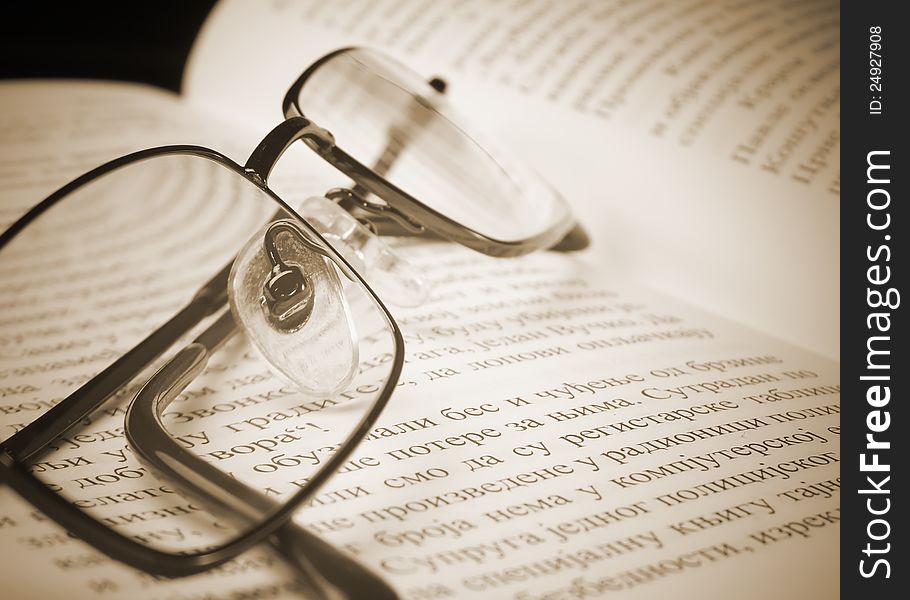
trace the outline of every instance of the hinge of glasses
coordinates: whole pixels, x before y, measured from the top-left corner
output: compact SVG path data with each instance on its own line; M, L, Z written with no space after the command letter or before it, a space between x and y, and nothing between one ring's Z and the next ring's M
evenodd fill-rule
M323 155L331 150L334 145L334 139L330 132L315 125L305 117L291 117L277 125L264 137L250 155L244 166L244 171L256 185L264 189L268 177L278 160L295 141L301 140L316 151Z
M334 188L325 193L325 197L333 201L346 210L375 233L376 227L372 221L374 216L380 219L389 219L395 222L413 234L421 234L425 232L425 227L392 206L368 201L352 190L345 188ZM357 214L362 211L368 214Z
M258 172L254 168L246 167L245 166L244 171L248 176L251 181L256 185L261 188L266 188L266 182Z

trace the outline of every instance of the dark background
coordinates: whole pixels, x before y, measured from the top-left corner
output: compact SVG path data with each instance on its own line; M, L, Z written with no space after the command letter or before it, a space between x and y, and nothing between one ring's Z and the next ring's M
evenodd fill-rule
M0 78L68 77L138 81L178 91L186 58L197 32L216 0L170 0L151 2L19 2L5 6L0 21Z
M841 166L841 364L842 399L841 586L841 597L886 600L908 597L907 541L908 537L907 436L910 426L907 398L910 391L907 366L908 320L906 315L908 268L907 238L910 233L908 210L908 145L906 109L910 101L906 75L909 50L906 19L899 16L901 3L873 2L846 2L842 7L841 32L842 123ZM858 380L866 374L890 375L891 401L880 410L889 411L890 426L886 431L875 433L875 440L892 443L888 450L867 450L868 419L873 408L867 401L867 389L876 382ZM886 240L892 251L887 286L900 290L902 304L896 309L873 307L866 290L887 287L872 284L870 253ZM869 324L868 314L888 311L892 320L885 347L880 339L873 347L888 349L890 370L875 373L866 367L870 352L869 337L883 335ZM891 201L887 209L892 223L886 231L875 231L868 225L869 203L869 192L880 187L889 190ZM867 152L889 150L888 164L892 165L890 182L882 186L868 181ZM871 90L870 27L881 28L881 92ZM882 463L890 465L890 472L866 473L859 470L859 454L876 453ZM888 559L892 570L888 579L883 568L877 568L874 577L862 577L858 562L864 559L867 573L878 559ZM886 496L857 493L881 483L883 475L891 478L882 486L891 492ZM883 106L881 114L869 114L869 103L873 95L881 95ZM888 499L886 513L873 514L870 505L880 512ZM865 552L887 548L887 554Z

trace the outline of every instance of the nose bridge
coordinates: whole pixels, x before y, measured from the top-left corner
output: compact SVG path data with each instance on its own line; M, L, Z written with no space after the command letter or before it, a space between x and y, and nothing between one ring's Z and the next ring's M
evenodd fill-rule
M257 146L250 155L243 169L254 178L259 185L266 185L269 175L280 158L290 145L297 140L302 140L315 151L321 154L328 152L334 145L334 139L328 131L317 126L308 119L300 116L293 116L274 127Z

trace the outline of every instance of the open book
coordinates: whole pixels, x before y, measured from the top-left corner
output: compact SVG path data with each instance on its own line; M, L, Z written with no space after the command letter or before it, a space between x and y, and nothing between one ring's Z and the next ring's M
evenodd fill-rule
M542 253L517 259L491 259L451 244L403 243L400 250L435 283L433 295L421 308L393 310L408 340L406 370L379 427L357 451L361 466L336 477L295 519L377 570L406 598L662 598L830 598L837 590L839 382L837 356L838 6L827 1L773 5L641 2L287 2L254 3L237 0L220 3L202 30L190 61L182 96L127 84L54 82L0 83L0 219L6 225L61 184L108 159L145 147L172 143L209 145L240 162L279 118L285 88L313 61L334 48L360 44L385 50L428 76L444 76L455 104L476 124L527 160L563 193L593 238L592 247L581 254ZM1 491L0 538L5 593L12 597L251 598L294 597L294 575L270 549L260 548L213 572L180 580L157 580L112 562L62 532L6 489ZM78 377L105 367L110 341L102 337L49 344L24 307L4 307L2 317L22 330L0 340L3 353L17 367L0 370L0 424L6 437L44 408L29 392L52 381L46 369L21 367L57 364L53 377ZM290 201L342 184L303 147L280 162L271 186ZM74 466L73 478L104 473L125 440L101 438L89 448L93 464ZM221 403L278 386L268 378L253 388L215 390ZM245 442L221 427L208 431L214 450ZM483 430L480 443L452 446L432 442ZM237 405L231 421L255 417L262 407ZM48 313L40 324L66 333L66 319ZM104 485L105 497L133 490L134 483Z

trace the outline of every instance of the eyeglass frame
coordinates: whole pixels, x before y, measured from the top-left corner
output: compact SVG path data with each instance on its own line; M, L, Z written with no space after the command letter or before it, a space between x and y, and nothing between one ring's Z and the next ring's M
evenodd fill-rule
M372 406L342 446L333 453L307 484L257 524L226 543L205 551L176 554L151 548L117 532L65 500L31 473L24 464L49 446L55 439L75 427L177 342L187 331L225 306L227 292L202 293L230 269L230 264L205 285L183 309L114 362L23 429L0 443L0 483L5 483L52 520L109 557L153 575L180 577L200 573L229 561L275 534L299 507L342 467L384 410L399 379L404 360L402 332L390 312L372 288L333 246L268 186L268 178L281 156L295 141L301 141L354 182L356 192L346 198L348 210L355 209L368 220L389 218L405 227L400 233L433 233L493 257L519 256L538 249L575 250L588 246L588 236L568 212L562 221L531 237L512 241L494 239L459 223L429 207L335 145L332 134L308 119L298 104L299 93L310 76L323 64L343 53L361 49L351 46L329 53L309 66L287 91L282 105L285 118L264 137L242 166L217 150L195 145L170 145L141 150L113 159L81 175L39 202L0 234L0 251L39 216L80 188L112 172L137 162L172 155L189 155L211 160L243 177L265 194L300 226L319 239L332 256L328 257L350 277L354 276L385 317L395 343L390 373ZM366 200L364 192L380 197L385 205Z
M203 552L176 554L156 550L123 535L71 504L29 472L23 462L45 449L48 444L17 451L16 443L27 427L0 443L0 480L54 521L103 553L130 566L155 575L174 577L192 575L223 564L273 535L314 492L345 463L358 444L350 443L341 446L314 476L309 484L290 497L288 501L254 527L228 542ZM165 342L157 340L154 346L145 342L162 331L161 327L100 373L95 378L115 378L114 371L127 370L131 372L128 379L122 379L112 393L90 396L82 391L93 391L95 377L42 416L44 418L60 406L65 420L53 417L43 422L54 424L50 442L77 425L143 368L173 346L186 329L166 326L173 324L174 318L163 325L164 334L175 333L174 337L167 336ZM198 146L175 145L144 150L121 157L94 169L52 195L16 223L19 230L78 188L113 171L136 162L169 155L190 155L209 159L233 171L261 189L300 226L310 226L269 188L259 186L255 175L217 151ZM372 406L349 438L362 439L373 425L394 391L403 365L403 339L400 329L385 305L365 281L328 242L324 242L336 264L346 265L386 318L393 336L394 350L389 375ZM12 235L0 240L0 250L12 239ZM200 320L213 313L203 310ZM143 359L132 353L138 349ZM137 360L143 363L136 369Z

